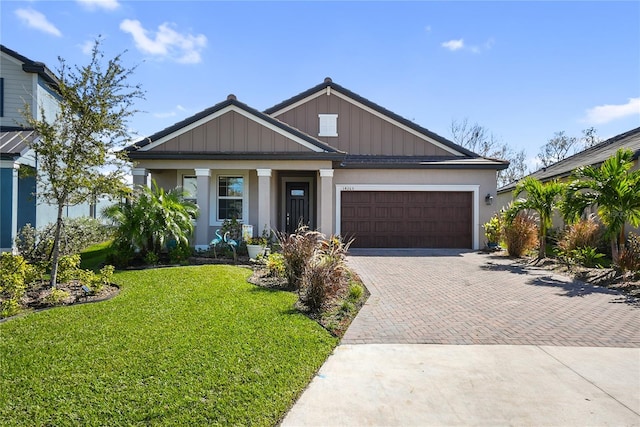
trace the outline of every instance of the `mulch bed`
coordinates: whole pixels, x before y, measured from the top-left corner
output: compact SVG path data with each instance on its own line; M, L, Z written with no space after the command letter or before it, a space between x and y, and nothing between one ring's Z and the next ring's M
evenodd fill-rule
M554 258L545 258L539 261L534 257L526 257L516 261L522 264L541 268L579 280L592 285L604 287L615 290L635 298L640 298L640 274L623 274L612 268L589 268L573 265L569 266Z
M46 297L51 293L51 288L48 282L44 281L37 285L29 288L25 296L22 300L23 306L32 309L40 309L55 306L102 301L113 297L118 294L120 290L118 286L114 284L104 285L99 293L91 293L87 294L82 288L82 283L76 280L73 280L67 283L57 285L57 289L65 291L69 293L68 297L56 304L52 304L46 301Z

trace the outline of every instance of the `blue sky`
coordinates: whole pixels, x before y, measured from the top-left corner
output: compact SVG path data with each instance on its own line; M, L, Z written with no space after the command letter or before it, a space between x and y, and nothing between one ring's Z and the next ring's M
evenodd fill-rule
M110 57L127 49L125 63L138 66L131 82L141 82L147 99L137 105L142 112L131 121L131 129L140 135L149 135L222 100L230 93L260 111L322 82L325 77L449 139L452 119L464 119L481 124L515 149L525 149L530 159L557 130L580 137L581 130L593 126L604 139L640 126L640 2L545 2L262 2L85 0L81 1L1 1L0 6L0 42L6 46L55 70L60 55L69 63L84 64L88 59L86 48L98 35L104 38L104 49Z

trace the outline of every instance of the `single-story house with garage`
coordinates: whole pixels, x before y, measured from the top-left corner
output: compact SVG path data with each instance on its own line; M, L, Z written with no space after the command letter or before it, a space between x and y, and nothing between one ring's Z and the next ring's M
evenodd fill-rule
M148 185L152 177L163 189L181 186L189 192L200 208L194 239L196 249L204 249L224 220L233 216L243 223L253 225L255 235L265 228L290 232L301 222L324 233L356 238L352 247L409 248L479 248L484 244L482 224L489 220L495 209L490 205L496 195L496 172L508 167L508 161L484 158L362 97L327 78L321 83L262 112L239 101L231 94L226 100L135 143L125 150L134 164L133 175L134 184Z

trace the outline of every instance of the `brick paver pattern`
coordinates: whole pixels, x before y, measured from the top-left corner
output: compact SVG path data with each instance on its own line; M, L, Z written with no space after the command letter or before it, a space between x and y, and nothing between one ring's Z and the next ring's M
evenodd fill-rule
M594 286L545 270L520 264L508 258L484 253L464 251L409 251L404 253L390 252L397 256L378 256L379 252L358 252L348 257L348 263L361 277L372 294L343 337L342 344L397 343L452 344L490 344L629 347L640 347L640 305L638 301L606 288Z

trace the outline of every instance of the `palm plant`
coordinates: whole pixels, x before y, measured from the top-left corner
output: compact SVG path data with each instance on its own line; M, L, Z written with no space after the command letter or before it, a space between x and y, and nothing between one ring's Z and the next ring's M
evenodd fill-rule
M563 205L563 214L567 222L573 222L579 218L587 207L596 206L598 216L606 228L605 236L610 240L613 261L618 262L620 251L624 248L625 234L625 224L628 222L636 227L640 224L640 170L631 171L633 156L633 152L627 149L619 149L616 154L605 161L600 167L586 166L577 169L573 174L574 179L569 185Z
M143 256L149 252L158 254L167 243L172 240L181 245L188 245L188 240L194 230L193 220L198 216L198 209L197 205L185 199L185 192L179 187L166 192L162 187L161 189L153 179L151 188L140 186L134 190L131 199L119 204L110 206L103 210L103 215L110 220L116 227L115 244L122 248L129 248L140 252Z
M546 237L547 231L552 225L552 217L553 211L559 204L559 200L565 189L564 185L554 180L544 183L532 177L526 177L516 185L513 193L515 198L526 192L527 197L515 200L505 212L505 220L510 224L516 217L518 213L524 210L530 210L537 212L539 223L539 247L538 260L542 259L546 257Z

